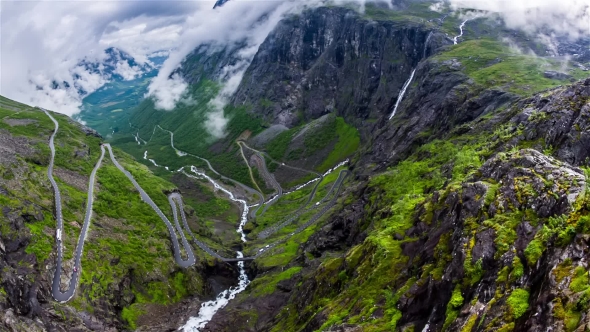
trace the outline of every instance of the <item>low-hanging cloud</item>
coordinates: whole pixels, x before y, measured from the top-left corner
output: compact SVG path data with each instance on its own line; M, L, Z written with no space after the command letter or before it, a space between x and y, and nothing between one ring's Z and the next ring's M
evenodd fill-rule
M174 94L176 98L170 98L170 88L179 86L179 77L172 75L188 54L200 45L209 45L211 50L227 48L240 47L235 63L222 69L219 80L222 85L221 91L208 105L209 112L206 117L205 125L208 131L216 138L223 137L225 133L225 127L228 121L223 111L229 100L238 87L244 74L255 55L259 47L272 30L285 15L300 12L304 9L317 7L328 4L351 4L356 5L359 11L363 11L368 0L280 0L268 1L230 0L222 6L217 8L203 8L187 19L186 26L180 38L182 42L180 47L172 52L160 71L158 77L153 80L148 96L154 99L157 109L170 110L176 107L169 102L178 102L182 100L182 94L178 89ZM391 2L387 0L372 0L379 2L385 2L391 6Z
M189 1L66 1L3 1L0 15L0 94L22 102L50 109L70 115L77 113L83 97L99 88L110 79L101 72L101 65L89 68L80 63L101 63L106 57L105 48L113 46L132 54L140 64L147 62L147 54L178 46L179 23L198 8L200 4ZM117 63L115 73L126 79L137 77L139 68L131 66L122 61Z
M80 0L70 1L47 0L43 1L4 1L0 13L0 94L22 102L47 108L70 115L77 113L84 97L107 83L111 77L104 74L102 62L108 56L103 52L107 47L114 47L134 56L137 65L131 65L123 60L116 63L113 73L127 80L137 78L150 64L149 55L166 54L170 58L160 67L160 75L151 82L148 94L156 100L156 108L173 109L176 104L193 102L187 92L187 85L180 76L173 74L186 55L198 46L205 44L221 48L240 44L242 48L232 66L224 69L219 81L223 86L220 93L209 105L210 112L207 123L215 137L221 136L227 120L223 116L223 108L239 84L243 75L259 47L269 33L285 15L325 4L356 4L361 12L368 1L391 2L387 0L267 0L263 1L231 0L223 6L213 10L214 1L164 1L157 0L135 1L118 0L97 2ZM98 64L89 68L88 63Z
M187 89L188 85L177 73L164 80L160 80L157 78L152 82L148 88L147 96L157 96L154 101L156 109L165 110L171 110L175 108L176 104L180 102L182 99L187 97Z
M504 0L449 0L452 8L457 9L466 8L482 10L499 14L504 20L507 26L511 28L523 30L533 35L560 36L576 39L581 37L590 35L590 2L587 0L514 0L510 1Z

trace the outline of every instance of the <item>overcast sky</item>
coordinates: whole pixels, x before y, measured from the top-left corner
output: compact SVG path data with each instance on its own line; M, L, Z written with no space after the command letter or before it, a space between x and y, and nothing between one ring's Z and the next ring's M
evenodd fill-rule
M590 0L450 0L453 8L473 8L498 13L503 17L506 24L511 28L522 29L532 34L536 34L545 28L551 29L554 33L574 39L580 37L590 35Z
M181 79L167 79L170 73L190 51L203 42L232 43L245 38L249 47L243 51L243 62L237 68L228 68L227 82L234 86L248 63L267 34L286 13L301 9L305 5L316 6L326 0L232 0L222 7L213 10L215 1L199 0L186 1L152 0L135 1L121 0L99 1L53 1L1 0L0 8L0 94L23 102L48 108L71 115L77 112L82 100L76 88L51 89L52 81L67 82L70 87L77 85L90 93L103 85L109 79L101 75L87 72L78 66L81 60L100 61L104 56L104 49L111 46L124 50L141 62L146 61L149 53L163 50L172 51L171 56L162 69L162 73L150 88L150 95L156 98L161 109L170 109L179 101L186 86ZM133 71L122 67L120 71L131 75L122 75L132 78ZM350 0L363 5L366 0ZM228 88L223 92L227 95L232 90Z
M200 10L212 8L215 1L14 1L2 1L0 5L0 94L20 101L43 106L68 114L74 114L80 104L80 97L74 89L66 90L53 90L49 88L52 80L72 82L72 73L80 75L77 83L88 91L92 91L104 84L105 78L85 72L75 66L84 58L93 61L99 61L105 48L112 46L119 48L129 53L141 62L146 60L146 55L158 50L168 50L178 47L181 42L181 36L186 27L187 18Z

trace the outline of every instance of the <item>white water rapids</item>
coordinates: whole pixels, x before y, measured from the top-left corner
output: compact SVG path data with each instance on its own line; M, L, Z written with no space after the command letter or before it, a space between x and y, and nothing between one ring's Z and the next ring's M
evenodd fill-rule
M204 327L212 319L216 312L224 307L241 292L244 291L250 282L246 274L243 261L238 262L239 274L238 285L225 290L219 294L215 300L202 303L197 317L191 317L184 326L179 329L185 332L195 332ZM191 166L191 172L200 177L207 179L215 188L220 190L226 194L230 200L242 204L243 208L240 223L237 230L240 234L242 242L247 242L243 229L249 213L249 206L245 200L237 199L231 192L220 185L204 173L197 170L196 166ZM243 252L237 251L237 258L243 258ZM179 171L187 175L182 168Z
M197 332L207 324L219 310L223 308L240 293L244 291L250 282L247 276L243 261L237 263L239 271L238 285L223 291L213 300L202 303L197 317L190 317L186 324L178 328L184 332ZM250 208L259 204L250 205L244 200L236 198L232 192L222 186L203 172L199 171L195 166L190 166L190 171L193 175L186 172L183 167L176 171L190 177L196 177L203 178L210 182L216 190L219 190L226 194L229 199L242 205L242 215L237 230L240 235L242 242L246 243L246 237L243 229L248 219ZM174 146L173 133L158 126L158 128L169 133L171 146L179 157L183 157L189 155L202 159L196 156L187 153L178 149ZM285 193L285 195L292 193L320 180L323 177L317 177L304 184L297 186L293 191ZM323 174L324 177L331 173L340 167L348 163L348 158L330 169ZM151 162L158 167L162 167L153 160L148 158L148 151L146 150L143 157ZM242 258L244 254L240 251L236 251L236 258Z
M245 272L244 265L244 261L237 262L240 272L239 283L236 287L232 287L220 293L215 300L202 303L197 317L191 317L184 326L179 329L185 332L196 332L205 327L215 314L219 310L226 306L230 300L234 299L236 295L244 291L250 282ZM237 258L243 257L242 252L238 251L237 254Z
M228 196L230 200L240 203L243 207L242 215L239 226L236 232L240 233L242 242L246 242L245 232L244 234L243 228L246 224L249 211L248 205L246 201L241 199L237 199L232 192L224 188L203 172L198 171L198 170L195 166L191 166L191 171L199 176L204 178L211 182L215 188L220 190L224 192Z
M163 166L157 164L154 159L149 159L147 155L148 155L148 151L146 150L143 157L145 160L149 160L154 166L159 167L163 167ZM164 167L167 169L165 170L168 170L168 167Z

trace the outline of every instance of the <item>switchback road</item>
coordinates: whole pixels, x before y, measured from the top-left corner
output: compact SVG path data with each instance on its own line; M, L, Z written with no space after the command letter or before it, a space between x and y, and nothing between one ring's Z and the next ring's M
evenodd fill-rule
M332 199L305 224L301 226L293 233L260 249L255 256L245 257L240 253L237 258L226 258L213 251L204 243L198 240L192 232L187 222L181 195L177 192L169 193L168 198L173 214L174 226L129 172L119 163L115 157L110 144L101 144L101 155L90 175L87 193L87 201L84 221L79 236L74 256L74 268L66 291L61 290L61 278L63 263L63 238L64 234L62 208L62 199L60 190L53 176L53 172L55 164L55 137L59 129L59 123L47 110L42 109L54 124L55 128L49 139L49 144L51 156L47 174L54 191L56 226L57 260L52 285L52 295L58 302L67 302L73 297L79 283L82 268L81 263L85 240L87 236L92 216L92 209L94 201L94 189L97 171L101 166L105 153L105 146L109 153L112 164L128 178L140 195L141 199L149 205L166 225L171 238L175 261L181 267L186 268L195 264L196 259L190 245L185 237L184 230L192 237L196 245L210 255L225 262L239 262L253 260L308 227L315 222L329 210L336 202L344 180L348 174L347 170L341 171L337 180L327 194L319 203L324 203L332 195ZM212 179L204 174L199 174L193 166L191 170L198 175L206 178L229 195L232 200L241 202L244 206L244 213L239 229L242 233L242 240L246 241L242 229L243 225L247 219L248 207L246 202L235 198L232 193L222 187ZM200 158L205 161L212 171L223 178L242 186L244 189L249 188L236 181L222 176L214 170L208 160ZM186 258L182 258L177 235L177 231L180 235ZM306 204L300 210L311 202L320 182L319 180ZM179 224L178 216L179 212L182 219L183 225Z

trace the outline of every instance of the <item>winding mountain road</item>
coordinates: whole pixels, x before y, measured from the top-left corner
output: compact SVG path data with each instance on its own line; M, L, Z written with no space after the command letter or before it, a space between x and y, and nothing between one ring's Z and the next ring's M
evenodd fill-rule
M101 165L104 158L106 148L115 167L127 177L139 193L142 201L146 202L156 213L166 225L172 242L174 258L177 264L185 269L197 263L191 247L186 238L184 231L188 232L197 246L210 255L225 262L241 262L255 259L302 231L318 220L323 215L335 204L342 186L342 182L348 174L347 170L341 171L337 180L327 194L318 204L326 201L334 192L335 188L339 188L328 203L304 225L300 226L296 231L285 237L266 246L258 251L255 256L245 257L239 252L238 258L226 258L213 251L204 243L198 240L192 232L187 222L182 197L179 192L173 192L167 196L173 213L174 226L134 178L116 159L109 143L101 144L101 154L90 175L87 193L87 201L84 221L79 236L74 256L74 268L66 291L61 291L61 282L63 262L63 238L64 234L61 193L53 175L55 163L55 137L59 129L59 123L47 110L42 109L54 124L55 128L49 139L49 144L51 156L47 174L54 191L56 227L57 259L52 284L52 296L59 302L67 302L74 296L79 282L82 268L81 263L85 242L92 217L92 209L94 201L94 188L96 180L96 174ZM199 174L193 166L193 172L206 178L229 195L232 200L241 202L244 206L244 211L238 231L242 233L242 240L246 241L242 229L247 219L248 207L246 201L235 198L231 192L225 189L203 173ZM223 176L214 170L209 161L203 158L196 157L206 162L211 170L220 177L231 181L252 193L254 190L232 179ZM297 217L301 214L303 208L311 202L321 181L318 181L306 204L300 208ZM176 232L179 232L186 257L183 259ZM178 221L179 210L183 224ZM259 151L258 157L263 158Z
M52 294L55 299L60 302L67 302L74 296L80 276L81 270L81 257L83 253L84 244L92 215L93 196L96 174L101 165L105 152L104 147L101 146L101 155L90 175L85 216L83 226L80 232L75 253L74 271L70 279L68 289L62 292L60 288L61 280L61 274L63 262L63 249L62 238L64 235L61 194L58 186L53 176L55 152L54 140L59 128L59 123L51 116L47 110L42 109L54 123L55 128L50 138L49 145L51 152L51 158L47 173L54 191L55 207L55 211L57 223L56 235L57 245L57 260L52 285Z
M228 258L222 256L215 252L211 249L204 243L197 239L190 228L187 222L183 204L182 198L180 194L175 192L168 196L169 201L172 206L178 204L179 209L181 212L182 220L185 228L197 246L210 255L225 262L238 262L242 261L253 260L254 257ZM176 209L173 209L174 213L174 219L177 220Z
M343 170L339 173L339 177L328 194L323 198L327 198L333 189L337 187L337 189L332 198L320 211L311 217L309 221L297 228L297 230L291 233L287 236L270 244L259 250L259 252L253 258L257 258L275 247L280 244L284 243L294 236L302 232L306 229L313 224L335 205L342 187L343 181L347 178L350 173L350 170Z
M337 187L339 188L341 186L343 179L341 179L344 170L340 173L338 178L329 191L317 204L312 206L313 207L306 208L312 201L318 188L322 181L318 181L312 192L309 196L308 201L293 213L293 214L283 221L276 224L264 230L258 234L258 239L264 239L277 232L287 226L300 217L302 213L314 210L320 204L324 203ZM324 175L322 175L323 180Z
M131 174L121 166L115 158L109 143L102 144L108 148L111 160L116 167L128 178L139 193L142 200L150 205L150 206L158 215L166 225L170 234L173 246L175 260L181 267L186 268L193 265L196 261L192 250L185 237L184 233L180 227L176 211L176 206L172 204L172 207L175 224L181 236L183 246L188 257L186 259L182 259L176 233L171 223L168 219L150 197L137 182ZM181 209L181 214L184 215L184 213Z
M83 253L85 239L86 239L92 215L92 209L94 201L94 190L96 174L101 165L105 152L105 146L109 151L111 160L116 167L129 179L140 194L142 200L150 205L159 216L166 224L172 240L174 255L176 262L182 267L188 267L194 265L196 260L191 248L178 222L176 209L176 205L170 204L173 210L176 228L181 235L183 245L187 258L183 259L181 255L176 232L168 219L136 181L131 174L122 167L115 158L109 143L101 145L101 155L90 175L87 193L87 200L85 216L82 228L79 235L78 241L74 255L74 270L70 279L68 288L65 292L60 289L62 268L63 266L63 239L64 233L62 207L62 199L60 190L53 176L53 172L55 164L55 137L59 129L59 124L51 114L46 110L42 109L45 113L54 123L55 129L50 137L49 144L51 156L47 174L54 191L55 209L55 214L57 223L56 230L57 254L56 271L55 269L52 285L52 295L58 302L68 302L74 295L80 278L81 270L81 260ZM185 213L181 210L183 217Z
M251 158L258 169L261 175L266 181L266 182L270 183L273 188L277 192L275 196L268 200L264 205L263 212L262 210L261 215L265 213L269 207L277 201L283 194L283 189L276 179L274 177L268 170L263 156L259 153L255 153Z
M251 218L255 217L258 210L264 203L264 197L262 193L236 180L227 177L221 174L213 168L209 160L199 156L182 151L178 149L174 146L174 133L161 127L159 124L154 127L154 132L156 128L157 128L170 134L170 142L171 146L179 156L190 156L198 159L206 163L209 169L223 180L229 181L235 184L243 189L252 195L259 197L259 202L256 209L251 211Z
M239 144L239 140L237 143L240 148L240 152L243 159L249 172L250 177L252 182L257 188L259 192L263 195L262 193L263 191L262 190L256 181L251 167L246 157L241 144Z
M246 142L242 141L240 141L243 146L244 146L250 150L260 155L262 155L271 161L280 165L284 167L300 171L302 172L314 174L318 176L318 177L322 177L322 174L315 171L305 169L294 166L292 166L276 160L272 158L269 154L263 151L260 151L249 146Z
M257 154L262 161L263 167L263 172L269 173L266 164L265 157L273 162L278 164L284 167L300 171L317 175L316 179L317 183L312 190L306 203L302 205L299 209L294 212L298 217L302 209L303 209L312 201L319 186L325 175L314 171L307 170L293 166L288 165L282 162L274 160L271 156L264 152L255 149L249 146L243 141L239 141L239 145L240 144ZM283 195L283 190L281 186L272 175L271 177L271 181L274 181L276 186L281 189L278 195L266 204L262 213L266 212L266 209ZM262 239L269 235L262 237L258 237ZM294 191L298 189L292 190Z

